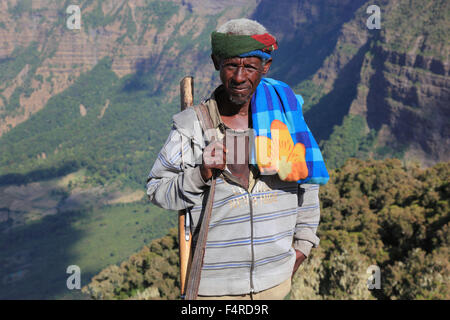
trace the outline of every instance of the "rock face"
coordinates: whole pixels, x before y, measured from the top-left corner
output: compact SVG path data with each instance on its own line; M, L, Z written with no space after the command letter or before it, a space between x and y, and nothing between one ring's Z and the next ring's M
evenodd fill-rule
M248 9L251 13L257 2L237 0L229 1L141 1L112 0L104 1L81 1L81 30L71 30L66 27L66 20L70 15L66 13L64 3L47 0L38 0L30 2L9 0L1 3L0 26L0 64L8 63L9 70L16 73L0 74L2 81L0 85L0 136L22 122L26 121L30 115L42 109L51 97L67 89L79 75L93 68L105 55L113 58L112 70L120 77L131 74L145 72L152 66L156 82L163 84L167 75L173 72L190 73L195 76L197 86L204 89L204 94L212 87L209 83L214 73L213 67L197 69L199 58L204 58L204 46L196 45L188 52L180 52L179 45L172 39L185 36L194 42L205 30L210 33L212 16L220 12L220 16L213 23L220 23L237 16L243 16ZM31 66L20 61L27 60L18 48L31 48L36 57ZM161 54L167 46L171 46L171 58ZM17 103L13 104L11 97L15 91L18 97ZM150 93L161 91L161 86L155 86ZM31 87L29 94L20 92ZM179 58L174 64L174 56Z
M387 14L385 28L373 39L370 54L366 55L371 70L361 75L361 85L368 87L366 103L349 110L366 116L368 127L379 131L378 147L388 146L392 149L403 149L405 159L415 159L427 165L442 161L448 161L450 156L450 129L448 125L448 117L450 110L449 45L441 37L449 34L450 25L448 21L449 3L445 1L414 2L411 9L406 1L388 2L386 6ZM410 15L414 23L399 19L405 14ZM394 25L404 31L404 35L394 32Z
M255 17L272 21L268 23L282 41L279 54L286 58L290 65L275 71L276 76L285 78L307 99L304 108L309 126L325 148L337 142L335 125L351 132L352 128L345 128L344 118L351 116L360 116L366 128L364 134L375 133L368 154L374 157L394 156L417 161L427 165L450 159L450 130L448 124L450 108L449 48L448 41L449 29L449 1L381 1L378 5L381 10L381 30L369 30L366 24L369 14L365 11L371 3L364 1L299 1L262 1L255 13ZM348 157L359 154L342 154L342 162ZM276 19L284 14L286 19ZM322 43L318 46L314 44L317 40ZM285 53L282 48L288 44Z
M370 89L367 95L366 105L361 105L359 109L349 111L360 112L367 117L368 126L380 132L379 145L393 145L397 144L406 146L405 158L414 158L427 165L441 161L448 161L450 153L450 129L448 125L448 116L450 112L450 92L449 67L440 61L430 57L426 58L417 54L402 54L380 47L374 47L374 56L371 62L375 72L368 80L367 84Z

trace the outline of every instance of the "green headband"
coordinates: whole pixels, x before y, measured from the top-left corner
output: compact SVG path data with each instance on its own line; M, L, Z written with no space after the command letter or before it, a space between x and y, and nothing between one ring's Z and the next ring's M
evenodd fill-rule
M237 35L220 33L213 31L211 35L212 54L221 58L228 58L238 56L245 53L256 50L261 50L265 52L269 52L278 48L276 40L274 37L267 33L260 35L255 35L251 36L247 35Z

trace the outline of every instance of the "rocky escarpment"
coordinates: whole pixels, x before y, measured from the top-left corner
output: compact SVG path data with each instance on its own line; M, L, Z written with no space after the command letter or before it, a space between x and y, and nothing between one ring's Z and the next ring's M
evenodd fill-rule
M310 66L317 62L312 57L320 56L324 51L315 51L315 46L308 46L308 36L297 38L303 40L304 46L297 45L297 49L302 49L303 53L294 50L292 54L299 62L293 65L290 71L300 75L296 90L305 97L304 111L309 126L324 148L331 167L341 166L348 156L397 157L430 165L437 162L450 160L450 133L447 120L450 113L449 51L448 38L450 32L448 21L449 3L445 1L385 1L377 3L381 10L381 29L369 30L366 24L369 15L366 10L370 3L362 1L355 8L346 2L348 13L346 21L342 16L329 21L337 30L325 33L335 44L326 54L315 70ZM291 24L297 28L291 33L302 32L309 34L310 30L301 14L295 14L296 23ZM309 21L314 21L325 11L333 10L332 1L310 12ZM352 139L356 147L350 152L338 147L350 144ZM305 1L298 1L291 7L302 8L307 13ZM296 70L295 65L302 65L303 58L310 65L304 66L302 71ZM315 25L320 26L320 22L316 20ZM291 78L291 84L295 85L295 81Z
M385 27L375 34L365 55L360 75L361 79L356 97L350 108L349 113L363 116L366 120L368 128L376 130L379 136L374 146L374 151L385 156L399 155L410 161L417 161L427 165L442 161L448 161L450 153L450 131L447 120L450 110L449 45L441 37L449 32L448 20L440 12L448 12L448 2L414 2L412 10L405 1L387 2L385 8ZM414 22L409 24L400 17L410 15ZM405 27L403 34L397 32Z
M199 42L199 37L211 31L217 24L252 11L257 1L211 1L206 3L198 1L147 1L139 0L80 1L81 17L81 30L71 30L66 27L66 20L69 16L65 11L64 3L45 0L28 2L21 0L11 0L1 3L2 13L0 17L0 36L3 40L0 46L0 61L8 63L8 72L0 73L4 81L0 85L0 136L20 123L25 121L34 113L42 109L51 97L65 90L83 73L89 71L105 56L109 56L113 59L112 70L120 77L131 74L153 72L155 85L150 88L150 94L161 91L168 77L178 72L180 80L185 74L192 74L196 79L196 85L200 89L200 95L204 95L212 87L210 83L214 73L213 67L197 68L208 63L207 43ZM25 56L30 52L19 53L18 48L30 49L37 58L29 62ZM176 91L165 88L169 94L169 101L174 98ZM186 49L186 41L192 42L187 51L180 52Z
M274 62L272 66L272 75L282 79L291 85L295 85L316 73L329 55L333 52L342 27L354 16L355 11L364 4L367 0L346 0L342 1L332 0L309 1L303 0L282 0L278 1L262 0L255 11L252 17L261 22L276 36L279 43L279 50L274 53ZM360 35L356 34L350 41L361 42L360 37L365 37L364 32ZM327 73L330 77L333 73Z
M368 59L376 71L368 79L368 83L361 83L369 88L365 105L361 105L350 110L352 112L365 115L369 127L379 131L378 146L387 146L397 150L400 145L405 152L405 158L418 161L429 165L441 161L447 161L450 153L450 130L448 126L448 116L450 112L450 81L448 76L449 68L442 61L429 57L413 54L401 54L387 50L380 46L373 48L373 56Z

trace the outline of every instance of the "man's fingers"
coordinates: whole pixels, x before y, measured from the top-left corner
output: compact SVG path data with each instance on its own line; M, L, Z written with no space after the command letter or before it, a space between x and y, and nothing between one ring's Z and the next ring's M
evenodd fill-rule
M224 169L226 164L226 157L219 157L221 158L216 157L212 156L214 157L205 157L204 160L204 164L208 166L209 168L213 168Z

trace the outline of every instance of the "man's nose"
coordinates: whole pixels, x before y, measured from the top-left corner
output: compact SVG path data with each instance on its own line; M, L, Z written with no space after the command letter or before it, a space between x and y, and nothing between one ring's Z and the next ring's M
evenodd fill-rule
M242 66L238 66L236 69L232 78L233 82L234 82L238 84L242 83L246 81L246 75L245 68Z

